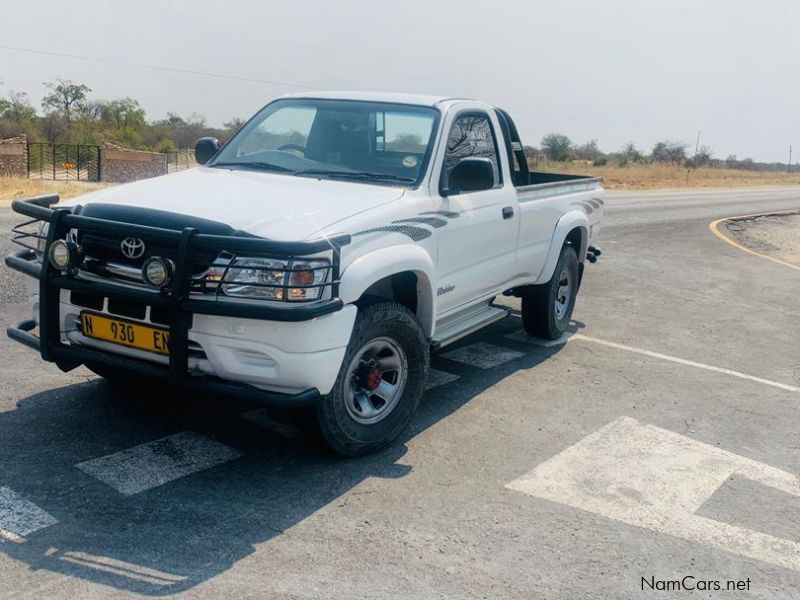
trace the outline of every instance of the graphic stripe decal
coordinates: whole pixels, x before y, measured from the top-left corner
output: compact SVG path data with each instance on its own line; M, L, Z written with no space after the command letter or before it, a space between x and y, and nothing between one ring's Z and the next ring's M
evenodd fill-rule
M388 225L365 230L355 233L354 236L364 235L372 233L384 232L389 233L397 233L408 236L410 238L414 241L420 241L432 236L432 232L421 227L417 227L406 225Z
M447 221L443 219L434 217L413 217L415 218L410 218L393 221L393 223L418 223L425 224L431 226L435 228L439 228L447 225Z

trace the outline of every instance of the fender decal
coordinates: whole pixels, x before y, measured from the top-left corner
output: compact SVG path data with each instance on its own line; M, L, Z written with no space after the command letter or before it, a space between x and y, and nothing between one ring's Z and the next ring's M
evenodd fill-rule
M397 233L408 236L411 239L416 242L431 237L432 232L425 228L406 225L388 225L360 231L352 235L356 236L382 232L391 233Z
M427 217L423 216L412 217L396 220L389 224L360 231L351 235L356 236L383 232L386 233L396 233L407 236L415 242L423 240L432 236L432 231L424 227L414 225L416 224L425 225L437 229L446 226L448 223L447 219L459 218L459 214L451 211L426 211L418 214L421 215L439 215L446 218L431 216Z
M401 219L392 222L395 223L418 223L425 224L431 226L435 228L439 228L447 225L447 221L440 218L432 217L412 217L414 218Z
M582 208L583 210L587 215L592 213L594 209L586 202L574 202L570 204L572 206L576 206Z

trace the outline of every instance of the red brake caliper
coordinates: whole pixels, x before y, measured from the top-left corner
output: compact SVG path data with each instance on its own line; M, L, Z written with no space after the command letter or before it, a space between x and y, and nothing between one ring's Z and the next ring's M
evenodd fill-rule
M369 390L373 390L377 388L382 380L383 376L383 372L376 369L369 372L366 379L366 386Z

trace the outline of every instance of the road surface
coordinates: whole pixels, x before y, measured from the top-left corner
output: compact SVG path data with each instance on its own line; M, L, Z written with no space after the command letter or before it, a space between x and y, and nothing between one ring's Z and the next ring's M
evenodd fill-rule
M0 598L112 598L179 595L196 598L545 598L560 599L665 597L664 589L695 586L703 597L786 599L800 597L800 432L800 278L797 271L742 252L710 234L708 222L726 216L800 208L800 189L609 194L601 245L605 252L599 264L589 266L577 305L572 336L548 346L521 335L519 317L511 317L448 348L434 359L430 388L409 432L397 446L361 460L341 460L329 455L287 415L233 402L199 398L193 410L171 416L158 410L157 393L112 388L82 369L64 375L28 350L4 339L0 395ZM0 282L4 325L28 314L17 276L5 271ZM16 220L3 208L0 227Z

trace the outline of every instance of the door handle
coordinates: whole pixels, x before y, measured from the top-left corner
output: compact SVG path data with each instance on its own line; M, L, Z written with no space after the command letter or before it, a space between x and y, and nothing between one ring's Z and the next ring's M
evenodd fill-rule
M504 207L502 210L502 215L503 219L508 219L512 218L514 214L514 210L513 207L509 206L508 207Z

